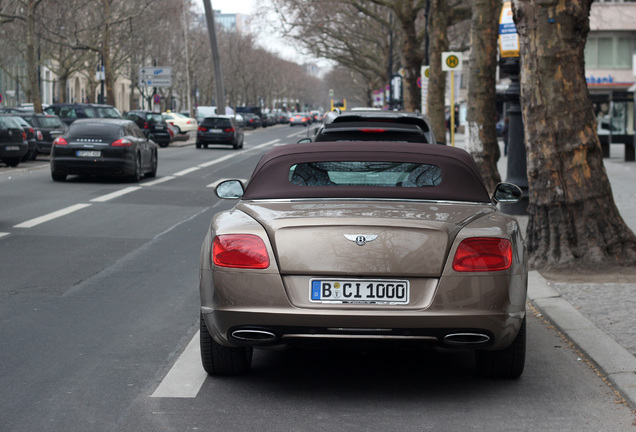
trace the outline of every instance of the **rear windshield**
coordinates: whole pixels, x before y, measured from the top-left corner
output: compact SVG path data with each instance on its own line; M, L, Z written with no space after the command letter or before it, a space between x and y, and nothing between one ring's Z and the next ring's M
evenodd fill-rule
M226 128L231 126L231 123L229 119L223 118L205 118L202 123L202 126L212 128Z
M38 122L42 128L56 128L63 127L61 120L57 117L38 117Z
M145 113L147 114L143 115L144 119L149 122L152 123L162 123L163 121L163 116L159 113Z
M117 109L113 107L97 107L96 110L101 118L121 118L121 115ZM96 115L88 115L91 117L96 117Z
M341 162L312 162L293 165L290 170L289 180L292 184L302 186L362 186L385 187L428 187L441 185L442 179L442 173L440 168L434 165L418 163L392 162L364 162L345 161Z
M20 124L18 122L15 118L8 116L0 116L0 128L4 129L13 128L21 128Z
M118 139L123 136L123 134L121 126L116 124L101 123L95 122L90 122L88 123L72 123L69 127L69 129L66 135L67 140L69 139L73 140L90 139L95 140L95 142L111 142Z

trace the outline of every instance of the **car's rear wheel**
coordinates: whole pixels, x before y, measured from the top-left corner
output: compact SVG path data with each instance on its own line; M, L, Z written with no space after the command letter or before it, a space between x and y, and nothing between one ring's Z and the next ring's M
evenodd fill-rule
M151 170L144 175L147 177L152 178L156 177L157 170L158 166L158 156L156 152L156 151L153 153L151 165Z
M484 376L498 378L518 378L523 372L525 364L526 344L526 319L524 318L518 334L510 346L502 350L494 351L476 351L476 359L477 371Z
M203 146L202 145L200 142L196 142L195 145L196 148L199 149Z
M53 180L57 182L64 182L68 176L65 174L53 172L51 174Z
M3 159L3 161L6 165L10 167L14 167L18 166L21 160L20 156L16 158L7 158Z
M253 349L249 347L225 347L215 342L208 330L202 315L200 317L200 343L202 364L205 371L211 375L233 375L244 374L249 372L251 366Z
M141 166L141 158L138 154L135 160L135 169L134 173L130 176L130 181L133 182L139 182L141 178L142 167Z

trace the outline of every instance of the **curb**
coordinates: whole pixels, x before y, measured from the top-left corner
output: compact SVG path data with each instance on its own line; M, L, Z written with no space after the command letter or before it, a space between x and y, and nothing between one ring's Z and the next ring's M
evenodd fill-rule
M596 366L632 408L636 408L636 358L612 338L600 330L567 301L536 271L529 271L528 276L528 299L537 310L560 331L566 335Z

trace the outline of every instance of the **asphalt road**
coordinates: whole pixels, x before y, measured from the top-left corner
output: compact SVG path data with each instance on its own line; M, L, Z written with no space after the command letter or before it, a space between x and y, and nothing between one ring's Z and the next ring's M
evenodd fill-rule
M53 183L44 157L13 169L0 167L0 431L132 431L241 430L251 429L285 431L388 431L395 430L480 431L616 431L635 430L633 412L618 401L614 392L557 332L531 313L528 330L528 352L525 375L516 381L488 380L475 376L470 353L420 352L296 351L284 350L256 351L251 375L238 378L208 378L202 370L197 353L198 309L198 265L201 242L213 214L233 203L216 199L209 185L224 177L247 178L262 153L273 146L297 141L305 129L280 126L247 133L243 151L220 147L203 150L188 146L160 148L158 177L137 183L70 177L66 183Z

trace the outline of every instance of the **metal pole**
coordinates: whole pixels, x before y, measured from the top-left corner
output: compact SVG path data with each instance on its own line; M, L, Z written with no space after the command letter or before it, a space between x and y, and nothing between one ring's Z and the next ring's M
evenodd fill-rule
M184 0L183 5L183 12L182 16L184 39L184 44L186 64L186 75L187 107L189 111L189 117L193 117L193 111L191 99L191 92L190 71L189 60L188 39L188 35L187 22L186 18L188 1Z
M211 47L216 87L217 113L221 115L225 115L225 96L220 59L216 35L214 15L210 0L203 0Z

